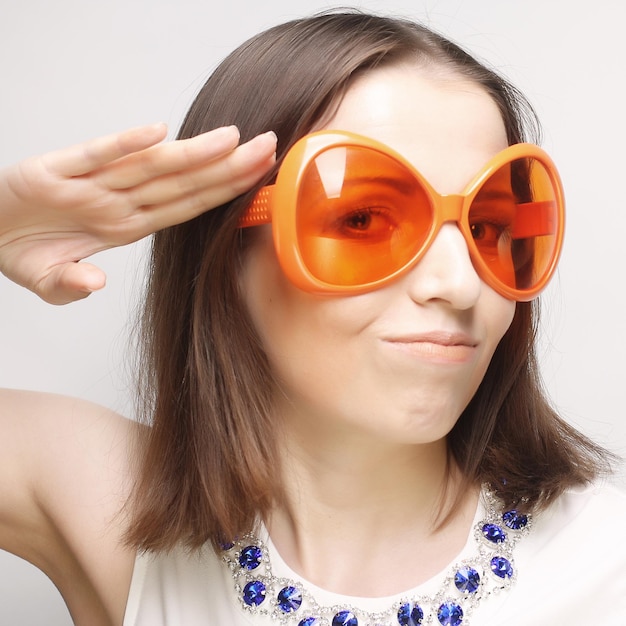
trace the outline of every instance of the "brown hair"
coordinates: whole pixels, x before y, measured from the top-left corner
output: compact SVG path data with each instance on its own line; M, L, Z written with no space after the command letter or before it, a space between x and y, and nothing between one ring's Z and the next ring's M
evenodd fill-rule
M160 232L154 238L150 276L142 328L144 370L140 382L150 427L146 431L145 454L132 505L134 517L128 536L129 542L145 550L164 550L178 543L193 547L242 534L281 496L281 479L270 400L274 383L267 359L238 291L238 273L245 244L236 222L257 189L189 222ZM206 82L184 120L179 137L188 137L223 125L236 124L244 141L264 131L274 130L279 137L278 164L291 145L315 126L336 107L356 75L374 67L406 61L445 70L482 85L499 106L510 144L539 137L532 109L512 85L445 38L414 22L351 11L329 12L276 26L250 39L228 56ZM541 389L534 349L536 303L518 303L512 325L500 343L480 387L449 436L449 450L468 482L489 482L508 504L527 499L529 507L545 505L570 486L591 480L603 467L604 451L561 420L549 406Z

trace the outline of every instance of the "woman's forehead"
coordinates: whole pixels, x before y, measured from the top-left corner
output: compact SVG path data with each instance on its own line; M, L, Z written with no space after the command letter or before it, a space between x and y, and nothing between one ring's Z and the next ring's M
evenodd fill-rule
M413 64L403 64L376 69L363 74L351 85L326 128L346 130L370 137L382 142L398 152L426 176L440 193L459 193L486 162L507 146L506 130L496 103L480 85L450 73L434 73Z

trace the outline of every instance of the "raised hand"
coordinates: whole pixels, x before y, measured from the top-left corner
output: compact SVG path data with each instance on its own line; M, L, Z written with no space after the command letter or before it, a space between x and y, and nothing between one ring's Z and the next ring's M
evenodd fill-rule
M224 127L187 140L164 142L167 130L164 124L157 124L114 134L26 160L0 171L0 271L17 283L31 290L50 303L62 304L83 298L104 286L106 277L97 266L79 261L105 249L130 243L168 226L188 220L235 197L250 188L274 163L276 139L273 133L261 135L239 146L239 133L235 127Z

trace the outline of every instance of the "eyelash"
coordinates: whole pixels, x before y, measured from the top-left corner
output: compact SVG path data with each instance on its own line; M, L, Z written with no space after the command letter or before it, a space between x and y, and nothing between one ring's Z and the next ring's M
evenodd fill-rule
M369 224L363 229L347 226L349 221L364 215L371 221L373 219L378 217L385 218L389 224L393 224L393 221L389 219L392 212L381 207L366 206L361 208L354 209L339 218L335 222L335 226L341 230L347 228L350 230L350 235L354 237L367 236L367 231Z

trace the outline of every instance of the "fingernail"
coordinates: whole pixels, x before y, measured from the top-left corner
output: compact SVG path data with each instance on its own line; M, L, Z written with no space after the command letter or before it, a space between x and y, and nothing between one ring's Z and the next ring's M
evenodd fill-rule
M224 136L229 138L233 136L237 138L238 142L240 135L239 129L234 125L230 125L228 126L222 126L205 132L201 134L208 137L210 137L212 141L215 138Z
M231 125L226 127L226 128L231 129L235 131L237 135L237 138L240 139L240 132L237 126L235 125Z

